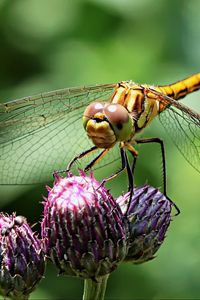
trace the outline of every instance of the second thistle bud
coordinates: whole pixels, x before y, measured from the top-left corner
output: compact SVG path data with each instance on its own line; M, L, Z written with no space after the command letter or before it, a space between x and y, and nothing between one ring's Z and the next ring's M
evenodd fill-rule
M117 201L128 220L129 224L129 230L130 236L129 249L125 261L129 261L136 264L138 263L142 263L151 259L154 258L154 255L164 241L165 235L171 220L171 216L172 202L165 197L159 190L148 185L143 186L134 189L134 194L131 200L129 193L119 197Z
M95 180L93 176L87 177L84 173L80 173L80 176L74 176L70 175L66 178L58 178L52 189L48 189L48 197L44 203L44 217L42 223L42 235L44 243L44 248L47 255L50 256L58 268L61 274L96 279L100 276L104 276L114 270L127 254L127 240L125 219L120 208L109 192Z
M13 213L11 216L0 213L0 293L5 297L9 297L13 299L28 299L30 293L34 290L36 286L42 278L44 273L45 267L44 255L41 249L41 242L38 238L35 233L33 233L25 218L21 216L17 216Z

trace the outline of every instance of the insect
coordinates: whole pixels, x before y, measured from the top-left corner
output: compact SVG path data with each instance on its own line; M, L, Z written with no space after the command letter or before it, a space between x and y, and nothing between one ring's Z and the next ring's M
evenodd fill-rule
M159 138L151 139L138 139L136 135L149 125L154 118L158 117L165 128L171 135L180 151L195 169L200 172L200 115L177 100L200 88L200 72L185 79L170 85L160 86L141 85L130 81L125 81L115 84L104 84L79 88L63 89L23 98L0 104L0 184L29 184L48 181L54 170L65 169L69 161L68 168L71 168L75 161L87 156L88 162L85 168L89 169L96 165L103 166L111 163L119 156L116 144L120 145L121 156L124 161L122 168L126 165L126 158L124 154L127 149L137 158L137 152L133 146L137 143L156 142L160 144L164 156L164 144ZM96 156L89 159L91 152ZM102 149L99 154L95 155L98 149ZM85 134L85 129L89 138Z

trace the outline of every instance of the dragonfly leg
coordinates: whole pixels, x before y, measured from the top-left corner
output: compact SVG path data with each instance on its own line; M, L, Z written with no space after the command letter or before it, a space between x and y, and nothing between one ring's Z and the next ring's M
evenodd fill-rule
M133 161L131 167L130 167L133 180L133 187L134 185L134 174L137 160L137 156L133 155L133 153L129 151L133 156ZM129 182L128 190L129 192L131 188L130 181Z
M166 164L165 151L163 139L162 141L160 138L154 137L156 138L148 138L140 139L136 140L137 144L148 143L157 143L159 144L161 148L162 161L162 165L163 181L163 192L166 197L167 193L166 188L167 184L166 169Z
M73 158L68 164L67 166L67 170L66 170L67 172L70 171L70 170L75 162L85 156L90 154L95 151L99 149L97 146L94 146L82 152L78 155Z
M134 179L134 174L136 163L137 158L138 154L138 153L135 149L131 144L127 144L127 146L126 146L129 151L133 157L133 162L131 168L132 179L133 177ZM128 157L127 159L127 163L129 166ZM130 186L129 184L128 191L130 190ZM129 182L130 184L130 181Z
M132 198L134 194L134 177L132 172L132 168L130 166L127 155L125 152L125 161L128 177L129 184L128 188L129 194L130 192L129 196L129 200L126 210L125 215L127 215L131 202Z
M133 162L131 168L132 174L134 174L136 166L137 158L137 156L133 156Z
M99 161L108 153L109 149L110 148L105 148L107 149L103 149L90 163L84 168L84 171L88 171L89 170Z
M131 182L129 179L129 184L128 191L130 191L131 187L134 177L134 172L136 164L136 160L137 160L138 153L135 149L131 144L130 142L129 142L125 144L127 149L128 149L131 154L133 157L133 161L132 165L130 169L131 169L132 178ZM127 166L129 167L128 157L127 160ZM134 187L134 184L133 185Z
M76 161L89 154L99 149L97 148L99 147L94 146L82 152L78 155L76 156L68 163L67 168L68 169L62 170L58 170L53 172L53 176L56 181L59 178L59 174L64 173L68 173L71 169L73 165Z
M132 170L129 163L126 151L126 147L122 146L120 148L120 152L122 165L120 169L116 172L110 176L106 178L101 182L100 186L104 185L106 182L116 177L117 176L125 169L127 170L129 186L128 185L128 190L130 193L130 197L126 212L128 211L129 207L134 191L134 180Z
M120 149L120 152L122 165L120 169L114 173L112 174L108 177L103 179L100 185L101 186L103 185L108 181L115 178L117 176L126 168L126 160L125 156L126 156L125 150L122 146Z
M176 210L177 211L175 215L176 216L180 214L180 209L179 208L175 203L175 202L170 199L167 195L165 195L166 197L172 204Z
M167 195L167 182L166 169L166 165L165 150L164 143L162 139L156 137L154 138L148 138L135 140L137 144L148 143L157 143L159 144L161 148L162 162L163 182L163 192L166 197L173 205L177 211L176 215L178 215L180 213L180 209L177 206Z

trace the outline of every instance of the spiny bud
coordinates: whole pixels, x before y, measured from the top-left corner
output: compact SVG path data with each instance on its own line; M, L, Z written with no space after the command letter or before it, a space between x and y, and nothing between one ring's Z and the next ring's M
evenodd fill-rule
M29 294L35 289L36 284L40 281L43 276L45 268L44 254L41 249L41 242L33 232L27 223L25 218L21 216L17 216L13 213L11 216L1 213L0 216L0 293L5 297L7 296L13 299L28 299Z
M79 176L73 176L70 174L65 178L59 177L50 191L48 188L48 197L44 203L44 217L42 223L42 234L45 251L51 258L58 268L60 274L96 279L113 271L124 258L127 252L127 248L126 225L121 210L116 202L108 191L96 181L92 174L88 178L82 171Z
M120 206L124 214L126 214L127 218L129 222L129 230L130 236L129 249L125 261L129 261L133 263L142 263L149 260L154 258L154 255L164 241L165 235L171 220L171 216L172 202L169 200L157 189L148 185L143 186L135 188L134 193L131 200L129 193L121 196L117 199L117 202ZM128 210L127 209L129 201L131 201Z

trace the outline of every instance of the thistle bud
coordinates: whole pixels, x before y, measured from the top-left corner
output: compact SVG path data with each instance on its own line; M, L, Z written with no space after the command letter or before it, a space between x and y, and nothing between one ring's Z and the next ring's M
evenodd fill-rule
M127 252L126 241L126 225L121 210L116 202L108 191L96 181L92 174L88 178L82 171L79 176L73 176L70 174L65 178L58 177L52 189L48 189L48 197L44 203L44 215L42 223L42 234L45 252L53 261L59 270L60 274L96 279L100 276L103 276L113 271L124 258Z
M0 293L5 297L7 296L13 299L28 299L29 294L33 291L43 276L45 268L44 255L41 249L41 242L32 231L25 218L21 216L17 216L13 213L11 216L1 213L0 216Z
M129 192L121 196L117 199L117 202L120 206L124 214L126 214L129 224L130 241L128 253L124 261L129 261L136 264L145 262L154 258L154 255L164 241L165 235L171 220L171 216L172 202L167 199L159 190L148 185L142 187L138 187L134 189L134 194L131 200L129 199L130 197ZM131 201L129 205L129 201Z

